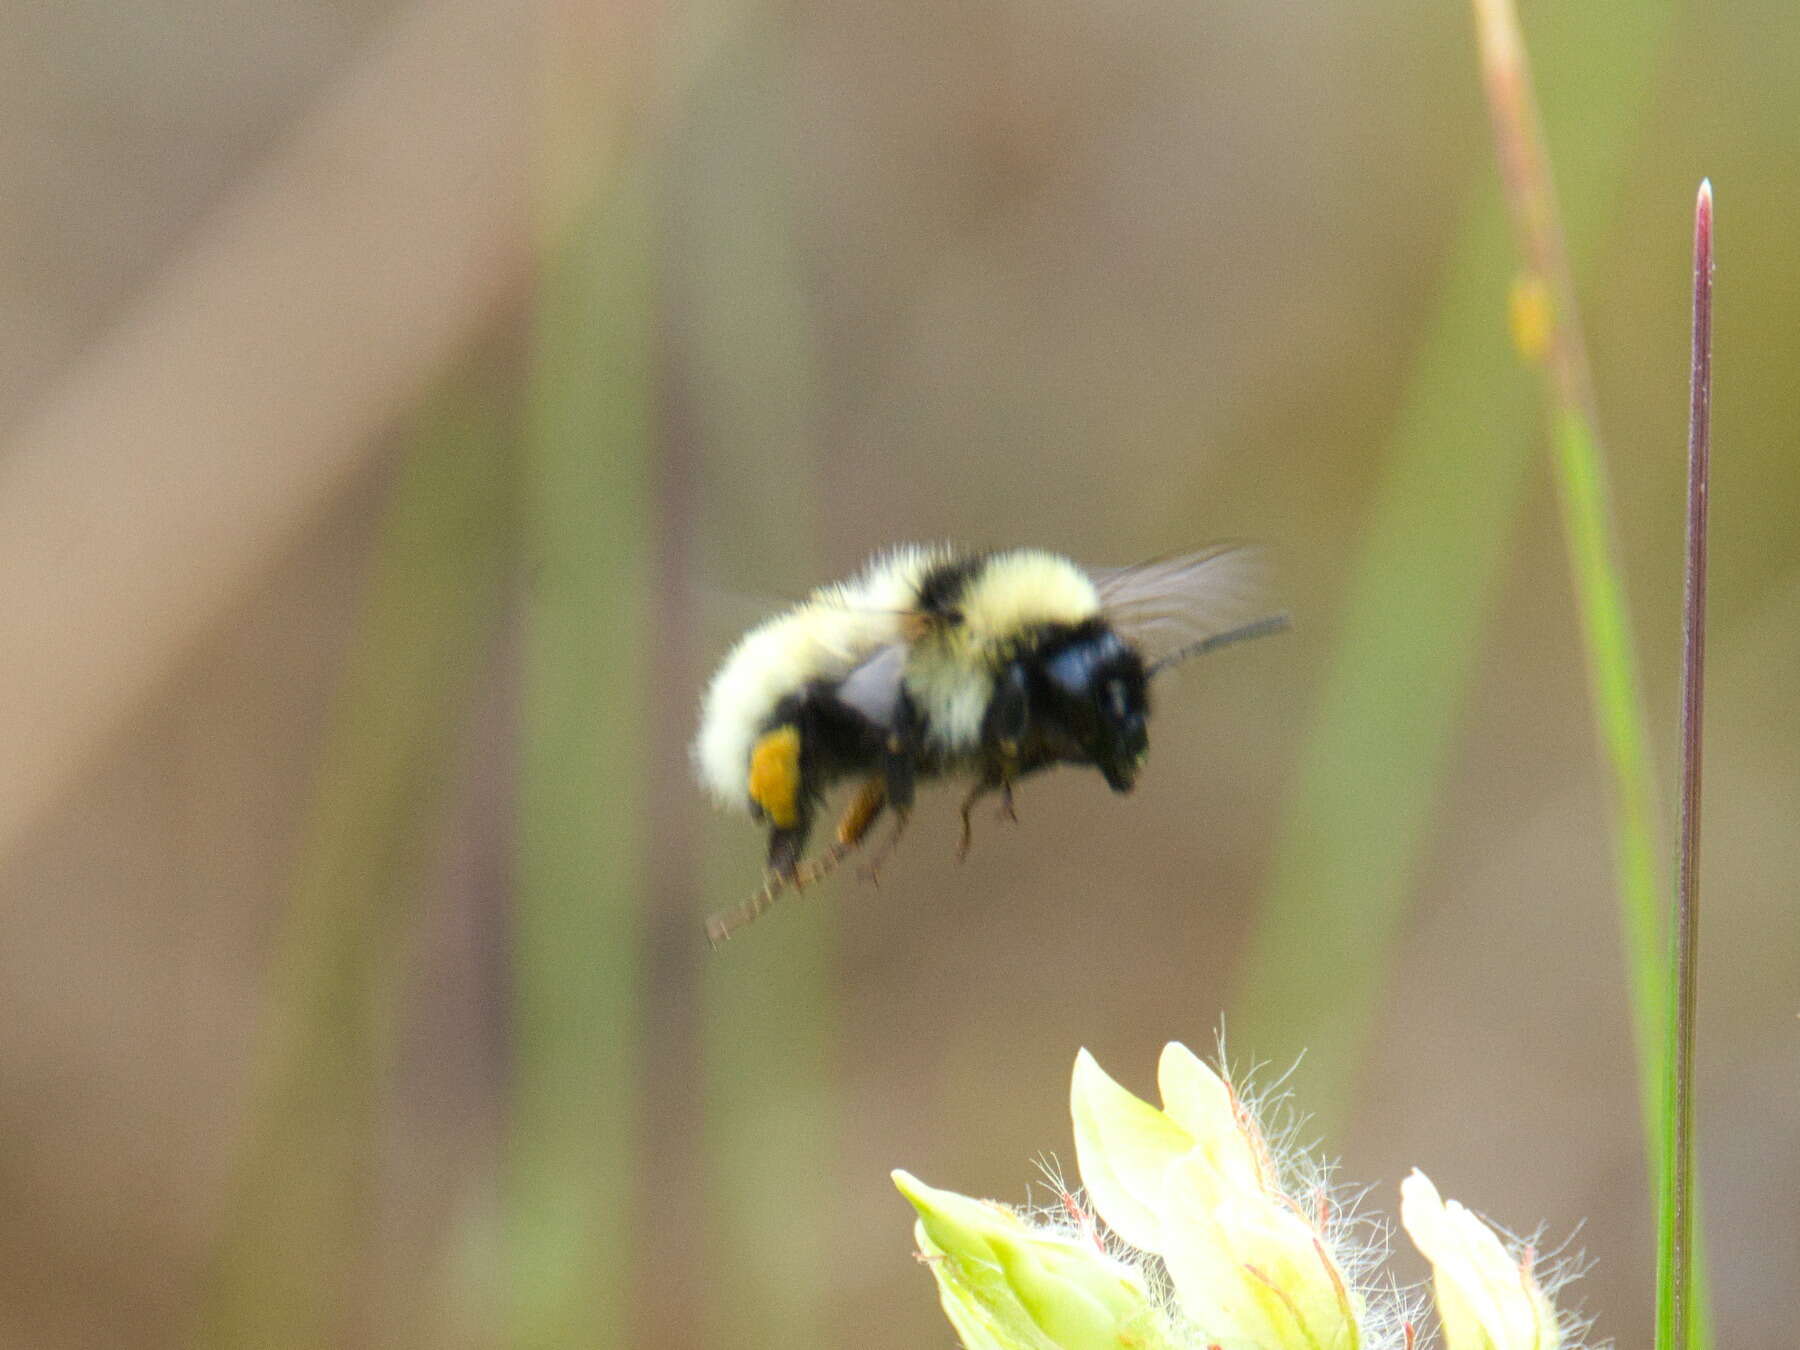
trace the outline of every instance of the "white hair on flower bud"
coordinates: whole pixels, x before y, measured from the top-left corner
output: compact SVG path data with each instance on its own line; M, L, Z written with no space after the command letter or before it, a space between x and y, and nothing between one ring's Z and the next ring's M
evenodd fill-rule
M1417 1325L1427 1303L1422 1288L1402 1288L1385 1266L1392 1248L1393 1224L1384 1215L1365 1208L1374 1186L1348 1186L1337 1180L1338 1161L1318 1154L1319 1141L1305 1137L1309 1118L1296 1107L1289 1083L1300 1064L1298 1058L1273 1079L1257 1081L1268 1065L1255 1060L1241 1073L1231 1067L1222 1026L1216 1039L1214 1067L1231 1092L1240 1115L1259 1135L1272 1170L1271 1185L1312 1224L1320 1245L1342 1277L1347 1292L1362 1305L1358 1324L1361 1350L1399 1350L1407 1344L1406 1327Z

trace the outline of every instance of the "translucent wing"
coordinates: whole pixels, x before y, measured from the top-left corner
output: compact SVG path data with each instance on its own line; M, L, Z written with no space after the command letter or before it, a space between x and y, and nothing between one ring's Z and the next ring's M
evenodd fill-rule
M1141 652L1151 673L1228 643L1281 630L1289 624L1286 615L1272 609L1268 601L1269 567L1261 552L1245 545L1229 543L1124 568L1091 570L1105 616L1115 629Z
M836 691L837 700L860 713L875 725L890 729L897 725L899 704L906 651L904 645L897 643L884 646L857 666L842 682Z
M688 598L694 609L695 621L709 651L716 647L721 651L750 629L775 616L792 609L797 602L792 598L773 595L756 595L709 583L695 585Z

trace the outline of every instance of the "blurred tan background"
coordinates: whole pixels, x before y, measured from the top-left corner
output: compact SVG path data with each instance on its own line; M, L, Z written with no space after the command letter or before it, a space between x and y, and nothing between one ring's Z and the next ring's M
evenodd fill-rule
M1576 1239L1596 1264L1574 1291L1613 1340L1650 1339L1650 1208L1606 812L1535 379L1509 352L1492 152L1465 8L1410 0L1355 4L530 5L519 1L11 6L0 47L0 1345L952 1345L886 1172L902 1165L934 1183L1019 1201L1041 1153L1071 1161L1066 1076L1080 1045L1133 1088L1167 1038L1209 1047L1222 1018L1234 1057L1302 1062L1297 1104L1389 1212L1412 1165L1512 1228ZM1719 1344L1790 1345L1800 1315L1800 17L1773 0L1711 6L1530 4L1524 13L1570 228L1657 755L1673 767L1690 225L1694 184L1710 175L1720 204L1699 1129ZM685 750L699 687L761 598L795 595L891 541L1031 543L1117 564L1225 536L1263 540L1280 561L1292 635L1218 654L1163 696L1140 790L1118 800L1093 775L1055 774L1021 793L1016 827L978 819L974 852L953 864L954 800L937 794L875 889L848 878L786 904L718 955L700 942L700 919L755 885L758 841L748 824L710 818L691 783ZM1245 984L1282 946L1344 966L1273 1014ZM1287 930L1265 926L1281 876L1353 879ZM1305 781L1335 785L1347 812L1297 842Z

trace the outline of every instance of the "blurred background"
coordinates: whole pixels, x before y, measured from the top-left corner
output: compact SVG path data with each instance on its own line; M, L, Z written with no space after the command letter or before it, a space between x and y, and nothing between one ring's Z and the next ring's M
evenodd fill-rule
M1538 377L1509 345L1509 249L1467 9L1438 3L619 3L505 0L76 1L11 7L0 62L0 744L0 1345L951 1346L888 1171L1019 1202L1045 1153L1073 1163L1065 1093L1078 1046L1145 1095L1165 1039L1285 1070L1324 1147L1387 1213L1409 1167L1510 1227L1576 1237L1595 1265L1573 1294L1621 1346L1650 1338L1652 1229L1603 760L1593 731ZM1800 345L1800 15L1776 0L1652 3L1528 4L1523 15L1573 252L1660 779L1673 782L1692 194L1711 175L1720 223L1700 1076L1703 1198L1719 1344L1784 1346L1800 1313L1799 817ZM768 608L899 540L1038 545L1114 565L1228 536L1267 544L1295 631L1194 665L1162 696L1149 771L1128 800L1075 771L1029 783L1014 827L978 813L974 853L958 868L954 793L929 793L877 889L843 875L710 954L699 925L758 884L758 831L707 811L686 763L699 689L735 635Z

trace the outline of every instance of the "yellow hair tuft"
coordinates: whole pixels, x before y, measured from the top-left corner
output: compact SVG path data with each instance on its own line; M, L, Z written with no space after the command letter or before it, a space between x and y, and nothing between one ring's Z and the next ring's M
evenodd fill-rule
M752 750L748 780L749 796L775 826L785 829L794 827L799 821L798 802L801 738L797 728L791 725L776 728L760 737Z

